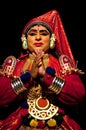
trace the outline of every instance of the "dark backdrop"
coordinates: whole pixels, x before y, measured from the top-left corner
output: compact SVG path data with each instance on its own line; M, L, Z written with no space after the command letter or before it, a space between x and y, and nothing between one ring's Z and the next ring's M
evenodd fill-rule
M86 20L86 16L85 14L86 10L84 6L86 4L82 1L78 1L68 0L70 1L64 0L32 0L20 1L16 0L18 1L2 1L2 3L0 3L0 64L2 64L4 59L9 55L14 55L17 57L19 54L20 43L21 43L20 39L22 31L23 28L26 23L32 18L42 14L49 10L54 9L58 10L58 11L63 22L64 27L73 53L76 60L78 60L78 67L84 71L86 72L85 53L86 53L85 49L86 35L85 37L86 24L85 26ZM85 119L86 100L85 98L82 104L81 103L78 110L77 110L79 114L80 122L82 126L83 130L86 130ZM86 76L86 74L81 77L85 85L86 85L86 80L85 82Z

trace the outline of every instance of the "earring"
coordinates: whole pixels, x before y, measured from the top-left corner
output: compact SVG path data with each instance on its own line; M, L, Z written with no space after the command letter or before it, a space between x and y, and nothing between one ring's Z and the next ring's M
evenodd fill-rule
M21 38L22 44L22 48L25 50L27 50L28 46L26 37L25 36L24 34Z
M53 49L55 46L55 34L52 34L51 38L50 39L50 49Z

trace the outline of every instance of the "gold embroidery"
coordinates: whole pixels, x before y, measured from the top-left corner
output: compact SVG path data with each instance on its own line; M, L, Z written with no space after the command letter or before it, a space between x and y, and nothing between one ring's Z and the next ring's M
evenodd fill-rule
M65 55L61 55L59 58L60 66L61 64L62 70L61 71L62 75L72 74L73 73L80 74L84 74L84 72L83 71L78 69L77 67L77 63L76 61L76 66L74 66L74 65L69 57Z
M29 54L29 57L25 63L22 70L24 72L29 69L30 70L33 62L34 60L34 59L33 55ZM47 66L49 61L49 55L47 54L45 54L43 58L43 62L46 69Z
M34 86L29 90L27 98L30 100L35 99L36 99L42 95L42 89L39 83L38 86Z

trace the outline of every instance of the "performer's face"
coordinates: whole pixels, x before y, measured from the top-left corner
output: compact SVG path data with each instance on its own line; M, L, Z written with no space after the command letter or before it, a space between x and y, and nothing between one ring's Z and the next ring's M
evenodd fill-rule
M47 29L47 28L41 25L36 25L32 27L31 27L27 34L27 38L28 48L30 52L32 52L37 49L43 50L45 52L49 49L50 37L50 33Z

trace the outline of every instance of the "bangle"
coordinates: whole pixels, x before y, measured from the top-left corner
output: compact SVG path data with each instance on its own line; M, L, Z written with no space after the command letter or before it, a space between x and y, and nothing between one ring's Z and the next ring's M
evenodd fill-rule
M64 85L65 81L62 79L58 77L55 77L52 82L52 83L48 88L57 94L59 94Z
M15 78L17 79L12 80L11 85L14 91L17 95L25 90L26 90L26 89L23 84L23 83L20 78Z

